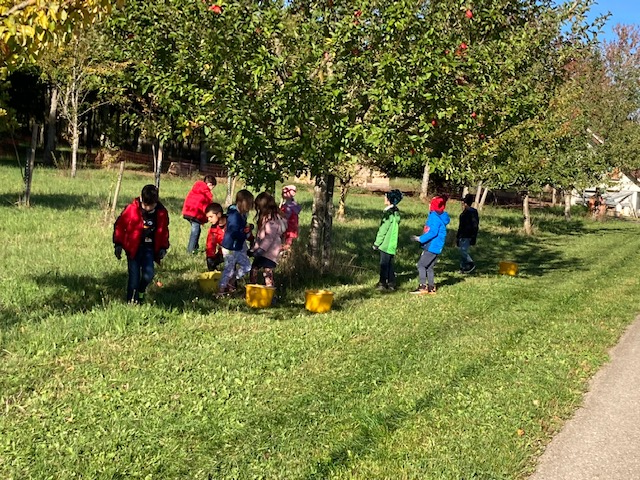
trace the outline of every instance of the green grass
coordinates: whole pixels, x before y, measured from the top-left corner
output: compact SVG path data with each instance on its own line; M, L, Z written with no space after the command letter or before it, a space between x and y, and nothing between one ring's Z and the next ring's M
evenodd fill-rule
M164 285L151 287L145 307L132 307L123 303L127 266L112 256L111 223L103 220L116 171L81 171L74 181L64 172L36 169L32 209L13 207L22 189L19 170L0 163L0 388L0 478L4 478L365 479L518 479L530 473L543 446L579 404L588 379L607 358L606 352L636 315L640 298L637 276L628 263L640 246L637 223L612 220L601 224L579 219L566 223L558 211L535 212L537 236L529 239L519 234L520 211L489 209L481 217L482 234L473 252L479 273L465 277L457 274L457 250L449 244L437 267L438 296L417 298L406 293L416 285L415 263L419 253L408 237L419 232L427 211L413 197L400 203L403 219L397 266L401 287L394 295L374 292L378 258L370 249L383 207L382 196L352 195L348 202L348 222L335 224L336 267L325 277L291 265L280 270L282 302L275 308L251 311L241 299L214 299L197 291L196 275L204 269L204 259L184 254L190 227L180 216L182 201L193 181L164 177L160 193L171 214L172 250L156 276ZM337 294L332 312L318 316L304 311L303 290L314 285L330 288ZM152 178L129 172L125 177L119 210ZM303 250L311 208L311 194L300 188L298 196L304 207L299 251ZM514 260L521 266L518 277L497 276L498 260ZM451 203L452 231L457 227L458 204ZM214 193L223 198L223 184Z

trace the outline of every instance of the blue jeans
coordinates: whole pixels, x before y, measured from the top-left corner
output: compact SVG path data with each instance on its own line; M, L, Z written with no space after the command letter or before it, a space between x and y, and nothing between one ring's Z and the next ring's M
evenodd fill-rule
M469 251L471 244L471 238L460 238L458 242L461 256L460 261L460 266L461 270L465 270L471 267L475 263L469 253Z
M128 260L128 269L127 302L138 302L140 293L145 293L147 287L151 282L154 276L154 252L152 248L146 248L140 247L134 258Z
M189 220L191 227L190 236L187 248L187 253L192 253L199 248L199 239L201 231L201 225L197 221Z

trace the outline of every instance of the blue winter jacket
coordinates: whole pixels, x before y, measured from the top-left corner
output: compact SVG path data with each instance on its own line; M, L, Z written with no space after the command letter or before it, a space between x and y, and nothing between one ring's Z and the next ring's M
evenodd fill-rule
M240 213L234 204L228 207L227 216L227 220L225 228L225 233L221 244L224 249L238 251L242 250L245 241L246 243L247 235L244 231L246 224L246 216Z
M445 244L446 236L446 227L450 222L450 218L447 212L444 212L440 214L434 211L431 211L428 216L426 222L426 231L419 237L419 241L423 249L435 254L440 254L442 251Z

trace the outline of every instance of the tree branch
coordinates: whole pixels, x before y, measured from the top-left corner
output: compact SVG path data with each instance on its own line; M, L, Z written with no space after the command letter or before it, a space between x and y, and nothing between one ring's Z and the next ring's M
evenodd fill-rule
M0 14L0 17L8 17L18 12L27 8L28 7L36 4L36 0L24 0L24 1L16 5L15 5L6 12L2 14Z

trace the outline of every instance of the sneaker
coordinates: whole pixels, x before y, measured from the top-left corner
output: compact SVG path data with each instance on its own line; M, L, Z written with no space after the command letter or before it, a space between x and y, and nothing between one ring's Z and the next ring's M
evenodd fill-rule
M410 294L420 295L428 293L427 286L422 284L421 284L416 289L410 292Z
M144 303L145 298L145 294L144 292L140 292L138 296L139 297L137 302L140 306L141 305Z
M386 285L382 283L378 283L375 287L377 291L385 291L387 290L387 286Z
M468 267L465 271L465 273L469 273L473 272L476 268L476 265L472 263L469 268Z
M393 284L388 284L387 286L387 290L390 291L396 291L396 286Z
M435 285L433 286L428 286L427 291L426 293L431 295L435 295L436 293L436 289Z

